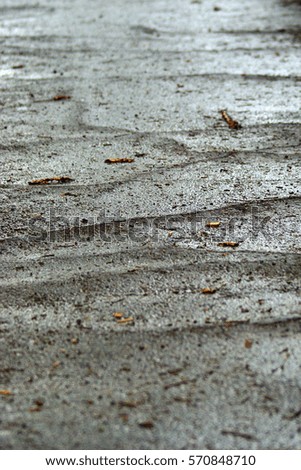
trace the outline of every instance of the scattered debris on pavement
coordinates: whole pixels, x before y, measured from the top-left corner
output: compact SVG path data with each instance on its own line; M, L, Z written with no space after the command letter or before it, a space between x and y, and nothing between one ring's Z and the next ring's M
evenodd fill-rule
M116 319L122 319L124 317L123 313L119 312L115 312L114 314L113 312L113 317Z
M249 339L245 339L245 340L244 344L245 348L250 349L252 347L253 343L253 341Z
M222 117L231 129L235 129L237 130L242 128L242 127L238 122L234 120L228 115L227 111L223 110L220 111Z
M208 227L216 228L220 226L221 222L219 221L210 221L205 225Z
M71 99L71 96L69 95L55 95L52 99L52 101L56 101L69 100Z
M239 246L239 243L237 242L227 241L222 242L218 243L218 246L225 247L233 247L231 248Z
M12 392L8 390L2 390L4 389L0 390L0 395L4 396L8 396L12 395Z
M61 177L54 177L38 179L28 182L29 185L44 185L52 183L56 183L62 184L74 181L74 179L69 177L63 176L59 176Z
M44 403L42 400L37 399L34 403L35 403L35 406L32 407L28 410L31 412L38 412L42 411L42 410Z
M112 164L127 163L131 163L135 161L134 159L130 158L109 158L105 160L106 165L107 164Z
M216 291L216 289L207 287L208 288L204 288L200 291L204 294L214 294Z
M152 429L154 427L154 423L150 420L149 420L147 421L146 421L139 423L139 426L146 429Z

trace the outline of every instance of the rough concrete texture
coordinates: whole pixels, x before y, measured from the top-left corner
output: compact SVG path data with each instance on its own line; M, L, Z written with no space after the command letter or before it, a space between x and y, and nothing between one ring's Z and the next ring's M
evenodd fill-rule
M301 444L301 431L300 166L300 3L264 0L126 0L38 0L2 0L0 9L1 91L1 193L0 388L12 394L0 396L0 447L4 449L277 449L298 449ZM28 185L33 179L65 176L74 179L64 184ZM224 109L243 126L231 130L219 112ZM131 158L133 163L107 164L108 158ZM118 324L115 311L134 320ZM222 246L223 242L236 242L237 246ZM208 222L222 222L216 227L209 227Z

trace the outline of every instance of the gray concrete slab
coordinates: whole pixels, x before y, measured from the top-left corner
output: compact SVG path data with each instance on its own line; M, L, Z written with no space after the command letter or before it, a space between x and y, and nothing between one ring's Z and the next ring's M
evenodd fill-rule
M300 255L300 3L274 0L243 2L234 0L152 1L28 1L6 0L0 7L1 80L0 97L1 200L0 381L0 402L0 449L299 449L301 442L300 338L301 334ZM72 178L66 184L28 185L32 180L57 176ZM230 129L219 110L225 110L243 126L239 129ZM130 163L107 164L112 157L134 159ZM123 323L112 315L117 312L133 320Z

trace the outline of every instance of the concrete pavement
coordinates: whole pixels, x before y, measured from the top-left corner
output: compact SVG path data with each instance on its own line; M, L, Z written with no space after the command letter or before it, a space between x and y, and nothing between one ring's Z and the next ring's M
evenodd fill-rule
M6 0L0 8L1 80L1 175L0 390L0 448L9 449L298 449L301 443L300 301L300 3L277 1L144 0L28 1ZM66 183L28 184L40 178L69 177ZM242 126L231 130L219 111L224 110ZM110 163L110 159L130 159L124 163Z

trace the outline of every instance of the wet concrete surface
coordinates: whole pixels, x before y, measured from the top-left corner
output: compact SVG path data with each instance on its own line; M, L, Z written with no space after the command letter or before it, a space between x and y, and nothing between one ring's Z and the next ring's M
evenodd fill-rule
M0 390L12 393L0 396L0 448L11 449L299 449L301 442L301 409L300 356L301 350L300 245L300 3L274 0L239 2L235 0L152 1L47 1L21 3L10 0L0 5L1 101L1 191ZM29 185L33 180L57 176L72 178L66 184ZM240 129L230 129L219 111L224 110L242 125ZM129 158L134 162L107 164L109 158ZM113 314L121 312L123 322Z

